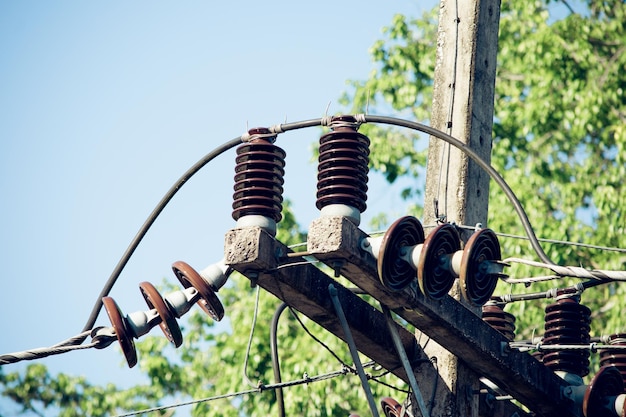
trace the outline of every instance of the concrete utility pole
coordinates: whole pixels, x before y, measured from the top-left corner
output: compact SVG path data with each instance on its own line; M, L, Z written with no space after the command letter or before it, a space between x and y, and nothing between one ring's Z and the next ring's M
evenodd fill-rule
M432 126L451 135L465 143L486 160L490 160L492 141L491 137L494 107L494 93L500 10L500 0L442 0L440 6L433 102L431 121ZM431 138L429 148L425 195L424 224L433 224L438 218L466 225L487 224L489 177L461 151L435 138ZM465 366L460 359L432 341L425 346L427 355L437 357L440 376L447 386L439 388L433 415L442 416L478 416L478 395L473 395L479 388L477 376ZM458 287L453 287L451 294L460 300ZM467 241L469 233L461 238ZM477 314L481 313L476 309L472 309Z

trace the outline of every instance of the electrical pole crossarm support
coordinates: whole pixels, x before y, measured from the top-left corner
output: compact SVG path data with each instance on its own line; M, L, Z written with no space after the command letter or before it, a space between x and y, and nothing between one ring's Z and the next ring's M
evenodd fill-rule
M439 300L427 299L414 284L402 291L393 291L384 286L378 278L376 261L371 254L361 249L361 241L368 236L344 217L323 217L314 221L310 227L308 238L308 251L318 259L331 266L336 260L343 260L340 273L345 277L375 298L458 357L477 374L489 379L540 416L579 417L572 402L562 397L560 390L568 384L527 353L509 349L507 339L452 297L446 296Z
M294 265L283 265L279 268L279 260L285 260L289 249L259 227L250 227L230 230L225 237L225 263L251 280L252 285L258 285L311 319L338 337L345 341L346 339L328 292L329 284L336 286L338 299L343 307L347 320L358 350L406 382L409 380L403 368L401 360L395 353L395 348L383 314L349 290L342 286L316 267L308 263L303 258L288 258ZM423 364L420 368L426 378L432 379L436 372L417 343L412 333L400 325L396 325L403 345L410 359L412 364Z

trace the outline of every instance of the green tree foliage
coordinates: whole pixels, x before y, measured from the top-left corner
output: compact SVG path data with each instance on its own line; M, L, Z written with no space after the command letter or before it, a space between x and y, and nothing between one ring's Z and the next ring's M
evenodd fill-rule
M565 2L515 1L503 3L500 26L493 137L492 164L499 171L519 197L539 237L613 247L626 247L626 195L623 184L626 171L626 52L626 7L623 1L591 1L575 3L578 11ZM384 111L390 106L394 112L407 113L416 120L427 122L431 105L436 43L435 14L427 14L417 20L398 15L384 31L386 37L374 45L370 53L378 66L368 80L353 82L354 92L344 98L344 103L352 103L354 111ZM620 314L625 305L623 284L586 291L581 300L594 311L594 334L600 335L626 330ZM565 245L545 244L544 249L555 263L603 269L626 269L626 257L617 253ZM503 193L492 184L490 195L489 225L493 230L523 235L520 223ZM418 150L396 153L394 144L389 152L372 152L372 166L386 174L399 166L406 172L419 172L406 160L419 161ZM511 311L516 313L521 334L528 337L535 331L542 332L543 302L512 304ZM387 143L416 141L405 132L395 132L376 127L369 132L374 149L383 150ZM504 256L536 257L527 244L504 238L502 242ZM528 275L547 275L548 271L524 268L511 268L506 271L517 277ZM569 282L533 284L532 291L542 291L551 286L573 284ZM501 286L499 293L511 292L511 287ZM422 186L419 182L418 189L405 194L416 195Z
M564 12L551 16L555 2L515 0L502 4L496 90L492 162L520 198L539 236L613 247L626 247L626 193L622 184L626 174L626 7L622 0L576 2L577 11L562 1ZM257 292L246 278L234 275L218 295L227 309L226 325L217 325L199 312L192 313L184 326L185 342L176 352L163 337L149 337L138 344L140 367L150 378L150 384L119 392L114 386L95 387L80 378L63 375L50 376L44 367L32 364L24 373L0 373L1 392L30 412L50 407L61 410L62 415L105 415L161 403L175 396L198 399L250 389L243 374ZM375 67L368 80L352 82L352 91L343 98L355 112L376 112L428 122L436 50L437 10L415 19L398 15L370 51ZM367 412L357 377L347 376L284 390L287 415L342 416L354 411ZM361 130L372 139L371 166L392 182L401 177L419 178L426 162L425 143L411 132L366 124ZM341 362L311 338L290 312L286 310L279 324L279 348L283 381L292 380L341 369ZM279 300L263 291L259 292L258 315L248 357L247 375L256 387L273 383L269 342L269 326ZM626 330L620 314L626 306L626 292L622 284L595 288L583 294L583 302L594 310L594 336ZM276 415L276 394L271 390L255 394L196 404L192 415ZM626 269L626 257L618 253L563 245L545 244L546 253L557 263L607 269ZM522 235L520 223L502 192L491 186L489 226L495 230ZM525 337L542 332L543 309L549 300L514 304L511 309L517 316L520 336ZM351 364L346 346L302 316L305 326L344 361ZM288 210L277 237L286 244L301 242L306 238ZM525 242L502 238L504 256L535 257ZM423 186L417 181L402 193L410 202L419 203ZM507 268L513 277L547 274L530 268ZM535 284L529 289L537 292L558 284ZM377 394L394 395L386 387L374 384ZM498 293L525 290L503 286ZM399 384L392 377L385 382Z
M125 409L142 409L152 406L161 396L159 391L150 386L137 386L127 391L121 390L113 384L108 384L104 386L95 386L91 384L83 377L64 374L50 375L45 366L37 363L28 366L24 373L12 372L5 375L0 367L0 384L2 388L2 395L11 399L20 407L21 412L43 416L51 413L51 408L59 417L68 417L108 415L116 414Z

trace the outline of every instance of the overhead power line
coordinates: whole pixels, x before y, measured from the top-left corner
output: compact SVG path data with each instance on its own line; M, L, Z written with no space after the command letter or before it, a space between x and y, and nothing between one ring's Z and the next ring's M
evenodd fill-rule
M191 405L218 400L253 394L258 394L270 390L314 383L323 381L356 372L346 366L339 370L311 377L305 374L303 378L285 382L265 385L260 385L256 388L198 399L173 404L138 410L114 416L115 417L125 417L154 412ZM373 366L373 363L369 363L364 366Z
M25 360L31 360L40 359L45 357L64 353L76 350L80 350L93 348L100 349L107 347L117 339L112 328L106 327L102 327L92 330L83 332L73 337L51 346L32 349L28 350L0 355L0 365L5 365L18 362ZM88 335L92 335L92 342L85 345L76 344L90 336Z

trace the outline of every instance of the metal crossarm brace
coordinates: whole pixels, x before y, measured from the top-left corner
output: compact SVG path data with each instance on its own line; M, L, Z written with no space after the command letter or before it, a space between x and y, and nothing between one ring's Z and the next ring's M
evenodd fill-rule
M251 280L252 285L258 285L340 338L346 342L345 337L328 292L329 284L334 284L358 350L406 382L408 378L397 355L382 312L376 309L313 265L300 258L289 258L288 261L297 265L279 268L281 261L287 261L288 248L259 227L250 227L230 230L225 237L225 263ZM431 381L436 374L412 334L401 326L397 325L402 343L410 359L413 364L423 363L429 366L420 366L420 372Z
M375 257L361 249L361 242L367 235L345 217L320 217L310 225L308 237L308 252L331 267L341 265L340 274L371 295L455 355L459 357L476 373L489 379L538 415L548 417L556 416L579 417L580 413L572 402L562 397L561 390L567 383L527 353L509 349L506 338L487 324L480 318L448 295L440 300L430 300L420 292L416 284L402 291L391 291L379 281Z

